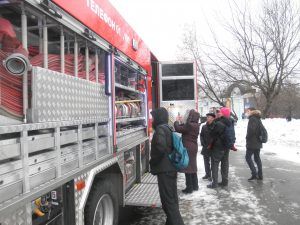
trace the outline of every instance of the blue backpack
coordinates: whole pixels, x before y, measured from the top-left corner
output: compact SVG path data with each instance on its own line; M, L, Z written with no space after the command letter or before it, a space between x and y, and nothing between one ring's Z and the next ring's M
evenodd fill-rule
M226 126L225 124L225 128L224 132L222 136L224 146L228 149L230 149L233 145L235 142L236 138L235 137L235 133L234 126L232 123L230 126Z
M187 150L183 145L182 140L182 138L174 132L172 132L172 146L173 150L172 151L168 156L171 162L177 170L179 170L187 168L189 163L189 158Z

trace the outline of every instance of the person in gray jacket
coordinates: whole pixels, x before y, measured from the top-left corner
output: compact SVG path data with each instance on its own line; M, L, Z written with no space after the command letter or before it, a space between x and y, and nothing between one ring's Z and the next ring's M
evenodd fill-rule
M168 118L169 116L167 110L164 108L158 108L151 112L153 119L152 127L155 131L152 138L151 145L151 152L150 167L152 175L157 175L158 184L162 207L167 217L166 221L166 225L184 225L179 209L177 189L177 170L172 164L167 155L172 152L172 129L168 125Z

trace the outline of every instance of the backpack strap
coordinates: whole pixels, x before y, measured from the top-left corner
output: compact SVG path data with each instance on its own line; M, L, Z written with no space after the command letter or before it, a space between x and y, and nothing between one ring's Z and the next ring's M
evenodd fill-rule
M173 143L172 139L173 139L172 135L173 131L168 124L161 124L163 125L159 125L158 127L162 127L166 135L169 135L166 133L168 128L169 132L170 131L171 145L172 146L170 146L173 151Z
M165 128L167 128L172 132L173 132L172 128L167 124L162 124L157 127L166 127L163 129L166 130Z
M261 118L257 118L258 122L259 127L258 125L258 127L261 132L262 127L264 127L263 122L262 124ZM257 132L257 135L260 136L260 132Z

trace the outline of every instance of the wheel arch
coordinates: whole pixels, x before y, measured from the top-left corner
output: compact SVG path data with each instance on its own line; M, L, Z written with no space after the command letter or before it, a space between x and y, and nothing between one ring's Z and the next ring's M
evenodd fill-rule
M118 199L119 204L122 205L123 203L123 177L122 172L117 162L110 167L102 171L95 176L94 180L92 185L94 185L98 182L105 179L110 180L116 189L117 189Z
M122 171L118 163L118 161L117 157L115 157L100 165L96 167L91 170L86 181L86 185L84 189L83 195L81 199L79 204L78 219L79 225L83 225L84 223L84 212L86 205L87 200L90 195L91 190L93 186L94 185L100 181L106 179L110 180L115 187L117 187L118 200L119 204L119 205L123 204L123 178Z

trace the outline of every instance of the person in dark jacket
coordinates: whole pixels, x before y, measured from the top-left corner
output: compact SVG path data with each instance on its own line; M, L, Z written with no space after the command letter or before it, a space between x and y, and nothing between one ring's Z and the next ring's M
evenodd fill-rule
M235 145L234 147L235 140L236 140L234 127L235 121L231 116L231 112L230 108L226 107L222 107L220 110L221 116L219 119L225 126L228 130L228 135L226 138L230 140L227 140L227 144L231 145L230 146L229 149L225 146L226 147L225 154L221 160L221 171L222 181L218 184L223 187L228 186L228 182L229 164L229 155L230 149L235 150L236 150Z
M201 153L203 156L205 171L205 176L201 178L203 179L207 179L211 181L211 167L210 163L211 155L211 150L208 149L209 142L210 144L211 142L211 137L210 133L212 128L212 124L215 118L216 117L214 113L208 113L206 114L207 120L206 124L202 127L200 134L200 141L202 146L202 150Z
M211 130L212 140L211 147L212 153L212 157L211 161L212 165L212 183L207 186L209 188L216 188L219 186L224 187L228 186L229 159L230 147L226 147L224 137L225 139L225 131L226 127L231 127L230 139L233 140L233 144L235 140L235 136L234 127L234 121L230 117L230 108L224 107L219 110L218 117L214 122L212 132ZM218 169L221 162L221 171L222 181L218 184Z
M211 131L210 133L212 142L208 145L207 149L211 151L211 164L212 176L212 180L211 184L207 185L208 188L217 188L218 186L218 170L221 159L224 157L225 153L225 147L224 145L221 137L225 129L225 125L219 121L215 120L214 120L211 125Z
M151 112L153 119L152 127L155 131L152 138L151 145L151 152L150 167L152 175L157 175L158 184L162 207L167 217L166 225L184 225L179 209L178 201L177 188L177 173L176 169L172 164L167 155L172 151L172 132L171 128L167 125L169 116L167 110L164 108L158 108Z
M255 109L256 108L250 108L247 110L247 114L249 119L247 128L246 141L246 155L245 157L248 165L251 171L252 175L248 180L251 181L256 179L261 180L263 179L262 166L261 160L260 157L260 149L262 148L262 144L259 138L260 132L261 117L261 113L260 111ZM257 172L252 159L252 155L254 155L254 160L257 166Z
M199 134L200 126L199 124L200 114L193 109L189 111L186 123L180 124L179 121L175 121L174 125L175 129L175 131L182 134L182 141L185 148L187 148L188 153L189 157L189 163L188 167L182 170L181 172L185 173L186 183L186 187L183 191L183 193L191 193L199 189L198 183L197 170L197 159L198 145L197 141Z

